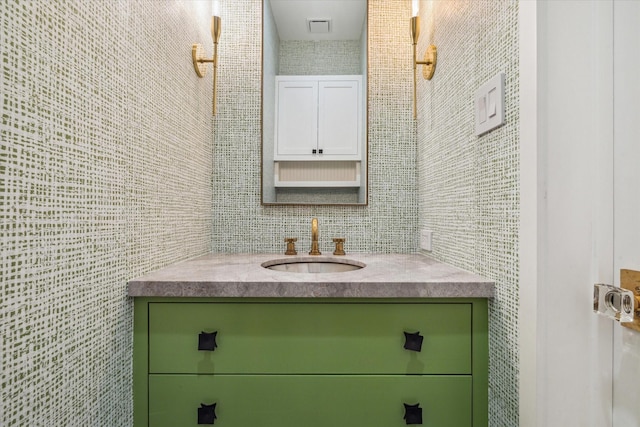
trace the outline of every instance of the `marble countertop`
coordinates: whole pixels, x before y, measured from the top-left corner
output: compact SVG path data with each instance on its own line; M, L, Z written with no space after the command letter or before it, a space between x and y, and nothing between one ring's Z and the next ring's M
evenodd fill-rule
M210 254L172 265L129 282L128 295L134 297L263 297L316 298L492 298L494 294L494 282L419 254L404 255L392 254L349 254L345 256L287 256L280 254ZM283 259L289 261L294 257L301 260L326 261L333 259L348 260L366 264L364 268L354 271L330 273L303 273L276 271L261 267L264 262Z

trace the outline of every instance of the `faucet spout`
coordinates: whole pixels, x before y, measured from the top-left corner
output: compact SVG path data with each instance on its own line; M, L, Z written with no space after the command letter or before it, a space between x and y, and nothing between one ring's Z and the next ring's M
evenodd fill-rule
M312 239L311 250L308 255L321 255L321 252L319 250L318 236L319 236L318 226L318 222L317 218L313 218L312 221L312 228L311 235Z

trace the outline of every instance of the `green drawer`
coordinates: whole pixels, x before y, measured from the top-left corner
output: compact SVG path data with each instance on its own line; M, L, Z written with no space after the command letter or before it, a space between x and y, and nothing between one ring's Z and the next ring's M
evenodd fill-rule
M472 379L468 376L372 376L257 375L169 375L159 374L149 376L149 427L176 426L186 427L198 425L198 407L215 404L216 425L232 427L263 426L267 427L278 426L331 427L352 426L381 427L406 426L404 404L418 405L422 410L422 425L442 427L472 427Z
M252 303L149 303L149 373L266 373L371 374L471 374L471 303ZM217 331L215 351L198 351L199 333ZM420 352L405 350L405 332L414 333L419 331L424 338Z

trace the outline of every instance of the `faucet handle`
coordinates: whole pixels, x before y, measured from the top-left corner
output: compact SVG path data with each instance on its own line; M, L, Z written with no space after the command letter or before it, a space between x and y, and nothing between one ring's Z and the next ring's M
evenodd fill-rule
M333 238L333 242L335 243L335 250L332 255L346 255L346 254L344 250L344 246L345 238Z
M297 252L295 248L295 242L299 239L295 238L285 238L284 241L287 242L287 246L286 250L285 255L297 255Z

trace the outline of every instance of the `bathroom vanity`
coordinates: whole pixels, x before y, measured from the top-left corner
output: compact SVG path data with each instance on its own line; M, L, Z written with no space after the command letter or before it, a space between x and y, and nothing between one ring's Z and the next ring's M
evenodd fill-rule
M171 266L129 283L129 295L135 298L134 343L134 390L135 426L191 426L215 424L225 426L398 426L413 424L429 426L472 427L487 426L488 345L487 340L487 298L493 297L493 282L419 255L355 255L345 257L366 267L358 270L316 274L269 270L261 265L289 256L245 255L209 255ZM318 256L313 261L341 258Z

